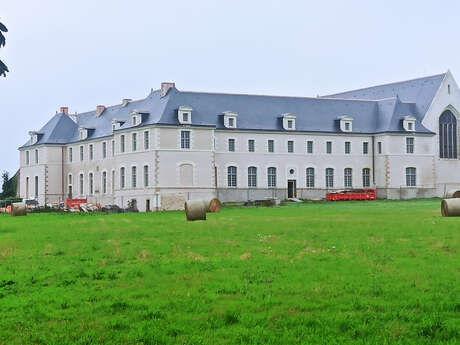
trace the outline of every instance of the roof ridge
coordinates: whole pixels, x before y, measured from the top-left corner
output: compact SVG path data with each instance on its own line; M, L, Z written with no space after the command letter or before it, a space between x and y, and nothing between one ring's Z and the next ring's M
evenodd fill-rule
M346 93L354 92L359 91L370 89L383 86L387 86L391 85L398 84L415 81L419 80L424 79L442 76L446 75L447 71L443 73L435 74L427 76L409 79L404 80L400 81L386 83L374 85L372 86L354 89L326 95L320 97L325 97L338 95Z

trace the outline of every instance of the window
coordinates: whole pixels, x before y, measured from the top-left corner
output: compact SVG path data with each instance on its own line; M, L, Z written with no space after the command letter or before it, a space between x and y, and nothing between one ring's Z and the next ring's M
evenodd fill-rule
M378 144L378 154L382 154L382 142L379 141Z
M370 187L370 170L369 168L365 168L362 170L363 186L364 187Z
M115 189L115 172L113 169L112 172L111 187L112 193L114 193Z
M307 152L308 154L312 154L313 152L313 141L307 141Z
M189 113L184 112L182 116L183 122L189 122Z
M350 168L345 168L344 171L344 187L347 188L351 188L352 186L352 169Z
M149 131L145 131L144 134L144 150L148 150L149 148Z
M274 140L268 140L268 152L273 153L274 151Z
M82 146L79 147L80 153L80 161L83 161L84 159L84 147Z
M276 187L277 177L276 171L276 167L269 167L267 170L267 175L268 187Z
M125 169L126 168L122 167L120 169L120 187L121 189L125 188Z
M146 164L143 169L144 171L144 187L148 187L149 185L149 168Z
M235 119L234 118L230 118L229 117L228 122L229 127L234 127L234 123Z
M68 152L69 158L69 162L72 162L73 160L73 149L71 148L70 147Z
M137 133L132 133L132 150L133 152L137 151Z
M83 174L80 174L79 177L79 183L80 195L83 195L84 193L84 178Z
M192 122L192 111L193 109L189 106L180 106L178 110L178 119L179 123L184 124L191 124Z
M408 129L409 131L413 131L414 130L414 126L413 122L409 122L408 125Z
M35 176L35 187L34 185L35 191L35 199L39 198L38 197L39 191L38 180L38 176Z
M190 149L190 131L181 131L181 148L184 149Z
M334 169L332 168L326 168L326 188L333 188L334 186Z
M112 156L115 156L115 142L113 139L111 143Z
M310 167L306 169L306 186L307 188L311 188L315 187L315 175L314 168Z
M39 153L37 149L35 151L35 164L38 164L39 158L38 157Z
M69 174L68 177L68 184L71 185L72 183L72 174Z
M125 152L125 137L126 136L122 135L120 137L120 152L123 153Z
M137 124L137 116L133 116L132 118L132 122L133 126L136 126Z
M90 144L89 147L89 159L92 160L93 160L94 156L93 148L93 144Z
M89 194L92 195L94 194L94 184L93 173L89 173Z
M287 143L288 154L289 153L293 153L294 151L294 141L290 140Z
M228 187L237 187L237 167L233 166L229 166L227 169L227 175L228 183Z
M248 187L257 187L257 168L255 167L249 167L248 170Z
M107 173L105 170L102 174L102 190L103 194L106 194L107 192Z
M350 131L351 126L350 122L345 122L345 129L346 131Z
M286 126L290 129L294 128L293 127L293 120L288 120L287 122L288 126Z
M406 168L406 184L408 187L412 187L416 186L416 168L414 167L410 167Z
M369 143L367 142L363 142L363 154L366 155L369 153Z
M447 110L439 117L439 136L440 154L440 158L444 158L448 159L457 158L457 121L455 117L451 111Z
M103 142L102 145L102 157L105 159L107 156L107 142Z
M248 151L251 152L255 152L255 141L256 140L250 139L248 141Z
M448 94L451 94L451 86L452 85L448 84Z
M347 141L346 143L345 141L345 154L350 154L351 152L351 142Z
M134 166L133 165L131 175L132 179L131 182L132 188L136 188L137 186L137 168L138 167Z
M407 137L406 140L406 153L411 154L415 153L414 152L414 138L412 137Z
M228 151L230 152L234 152L235 150L235 139L231 139L233 138L229 139L228 140Z
M326 153L328 154L332 154L332 143L331 141L327 141L326 144Z
M30 155L29 151L26 151L26 165L29 165L30 163Z

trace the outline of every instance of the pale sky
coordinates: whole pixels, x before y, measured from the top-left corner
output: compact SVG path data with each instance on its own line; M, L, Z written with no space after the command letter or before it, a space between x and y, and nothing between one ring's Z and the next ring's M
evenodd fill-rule
M14 173L19 167L18 147L28 140L28 131L40 129L61 106L68 106L71 112L92 111L98 104L109 105L120 103L122 98L144 98L152 88L157 89L162 81L174 81L179 90L306 96L313 96L440 73L450 70L460 79L460 1L368 1L268 1L216 1L64 0L2 0L0 4L0 19L8 28L6 47L0 49L0 59L6 63L11 71L6 78L0 78L0 169Z

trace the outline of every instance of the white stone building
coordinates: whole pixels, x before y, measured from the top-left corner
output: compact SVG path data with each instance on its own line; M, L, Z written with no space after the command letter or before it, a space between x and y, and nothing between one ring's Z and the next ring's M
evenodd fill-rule
M71 115L65 106L41 130L30 132L30 140L20 148L20 196L25 199L37 199L40 204L48 204L68 198L87 198L89 202L125 206L134 198L140 211L167 208L172 196L182 195L186 199L216 196L223 201L240 201L276 196L283 198L295 196L310 199L322 199L329 190L366 187L377 188L379 198L408 198L442 196L449 190L460 188L460 162L458 158L458 137L457 124L460 118L460 91L450 71L443 74L315 98L248 95L178 91L173 83L162 83L161 88L150 93L145 99L134 101L125 98L121 104L109 107L97 106L95 111Z

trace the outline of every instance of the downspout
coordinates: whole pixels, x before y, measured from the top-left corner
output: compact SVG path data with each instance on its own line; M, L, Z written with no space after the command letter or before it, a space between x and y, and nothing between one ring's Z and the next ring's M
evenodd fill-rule
M374 188L376 186L375 175L375 135L373 135L372 138L372 176Z
M61 178L62 184L61 188L62 192L62 201L65 202L65 185L64 168L64 146L62 146L61 149Z

